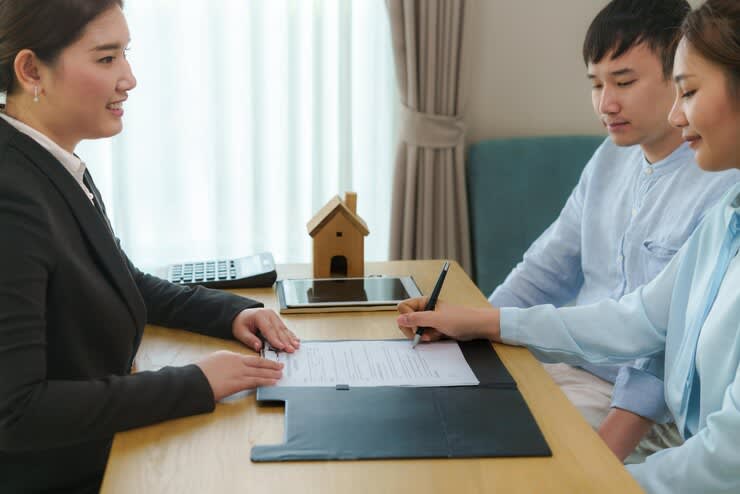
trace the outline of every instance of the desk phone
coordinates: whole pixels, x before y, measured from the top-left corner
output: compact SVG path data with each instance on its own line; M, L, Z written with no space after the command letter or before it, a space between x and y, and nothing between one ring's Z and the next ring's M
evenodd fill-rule
M270 287L275 282L277 275L273 257L268 251L257 254L234 259L199 261L168 265L167 274L167 280L175 284L188 285L200 285L211 288L243 288Z

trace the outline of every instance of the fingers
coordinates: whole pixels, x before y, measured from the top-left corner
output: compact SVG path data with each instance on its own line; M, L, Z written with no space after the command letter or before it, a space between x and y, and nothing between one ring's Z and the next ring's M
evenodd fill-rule
M196 363L202 370L210 385L216 400L219 400L234 393L259 386L265 386L274 385L282 376L283 364L253 356L245 356L237 353L226 351L220 351L209 355Z
M243 370L242 378L262 378L266 379L279 380L282 376L282 370L278 369L272 369L246 366L245 370Z
M431 328L427 328L422 335L421 341L425 342L434 341L438 340L444 337L445 335L436 330ZM407 339L413 339L415 335L416 328L412 328L404 326L399 326L399 328Z
M258 329L266 340L274 347L283 351L290 353L294 352L299 347L300 342L296 335L289 330L278 316L273 311L267 311L264 317L258 320Z
M294 333L287 328L282 320L274 311L267 309L246 309L239 314L235 321L234 334L237 338L248 346L256 351L262 350L262 342L256 333L259 331L264 339L268 341L272 347L290 353L294 352L300 345L300 340Z
M440 339L445 337L445 335L434 329L428 328L423 332L421 339L422 342L427 342L436 341Z
M397 308L400 314L404 314L405 313L423 311L426 305L427 301L427 297L419 297L415 298L409 299L403 301L399 304Z
M427 315L434 313L425 311L427 300L426 296L410 299L401 302L398 306L398 310L400 314L397 319L397 323L399 328L406 337L410 339L414 338L416 330L419 326L429 326L430 324L426 319ZM434 339L439 339L439 335L435 335L431 329L427 329L422 336L421 341L430 341ZM419 317L419 314L424 314L424 316Z
M271 386L277 383L282 377L282 373L283 363L252 356L241 356L243 367L241 378L241 387L245 389L249 389L261 386Z
M245 389L250 389L258 387L262 387L273 386L279 381L275 379L259 378L249 378L245 383Z
M399 328L406 338L411 339L413 339L415 331L412 328L399 325Z
M425 327L435 327L438 314L432 311L424 311L418 312L413 312L403 313L397 317L397 324L400 326L414 328L422 326Z
M259 357L249 356L242 356L243 362L245 366L257 369L280 370L284 367L283 363Z
M261 351L262 343L258 336L257 336L247 329L239 331L239 339L246 345L250 348L256 351Z

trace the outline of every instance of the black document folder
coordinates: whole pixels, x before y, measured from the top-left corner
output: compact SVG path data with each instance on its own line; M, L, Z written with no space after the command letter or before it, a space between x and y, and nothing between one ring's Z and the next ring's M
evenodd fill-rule
M341 388L273 387L257 389L257 400L261 406L285 405L285 443L273 445L255 445L250 453L252 461L336 460L407 458L447 458L525 456L550 456L551 452L513 379L487 341L460 342L463 354L481 383L477 386L439 387L371 387Z

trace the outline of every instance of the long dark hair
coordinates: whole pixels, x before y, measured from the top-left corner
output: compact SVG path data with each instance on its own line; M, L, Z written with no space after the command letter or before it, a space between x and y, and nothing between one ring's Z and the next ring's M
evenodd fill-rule
M682 26L682 34L690 45L704 58L722 67L727 76L730 92L740 102L740 0L707 0L704 4L689 14Z
M13 91L15 82L14 61L18 53L24 49L32 50L41 61L47 64L53 64L62 50L79 39L88 23L115 4L123 9L123 0L0 0L0 91L9 94Z

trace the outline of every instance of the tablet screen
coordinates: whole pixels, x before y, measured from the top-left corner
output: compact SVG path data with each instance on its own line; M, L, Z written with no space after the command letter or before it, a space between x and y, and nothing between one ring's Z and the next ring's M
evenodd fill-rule
M296 306L308 304L343 303L361 304L396 303L410 297L400 278L387 277L377 278L338 279L317 279L285 280L286 286L287 306Z

